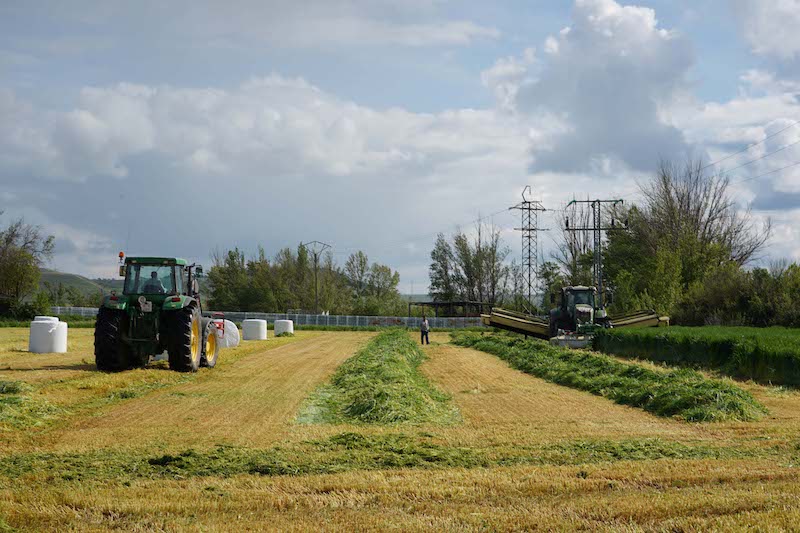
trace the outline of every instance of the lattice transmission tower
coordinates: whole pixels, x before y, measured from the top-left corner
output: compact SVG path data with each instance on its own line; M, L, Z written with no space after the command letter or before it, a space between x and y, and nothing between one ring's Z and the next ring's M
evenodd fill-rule
M521 226L515 229L522 232L521 260L523 283L522 290L525 303L525 311L532 315L534 310L533 297L539 273L538 252L538 232L547 230L538 227L538 213L546 211L541 202L531 198L532 194L531 187L526 185L522 193L522 202L508 209L519 210L521 215Z

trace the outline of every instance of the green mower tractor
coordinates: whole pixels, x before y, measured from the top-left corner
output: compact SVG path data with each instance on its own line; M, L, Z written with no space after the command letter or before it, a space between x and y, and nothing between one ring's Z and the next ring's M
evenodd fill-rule
M126 257L120 252L120 275L125 277L122 295L115 294L105 297L98 313L95 329L95 356L98 369L112 372L145 366L154 356L167 352L170 369L183 372L196 372L200 366L214 367L218 359L217 322L202 316L198 279L202 274L202 267L178 258L146 257Z
M550 337L556 337L561 331L582 334L592 334L596 328L608 327L609 323L604 309L596 309L596 299L597 291L595 287L579 286L562 287L560 301L560 306L550 310L549 329ZM551 303L556 303L555 295L551 293ZM610 304L610 293L606 298Z

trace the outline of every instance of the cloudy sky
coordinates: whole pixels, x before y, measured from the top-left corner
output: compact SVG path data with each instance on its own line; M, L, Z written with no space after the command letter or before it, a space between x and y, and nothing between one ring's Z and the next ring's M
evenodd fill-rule
M800 0L640 0L632 5L611 0L468 2L437 0L173 1L24 1L0 3L0 208L3 222L20 215L58 237L52 268L92 276L113 276L116 253L176 255L207 262L212 250L237 246L251 254L260 243L269 253L313 239L331 243L338 263L357 248L401 271L403 292L425 290L430 248L437 232L448 233L483 216L502 228L516 255L519 251L514 214L503 210L517 201L525 184L551 209L576 196L636 198L637 182L647 178L660 158L682 160L689 154L719 163L716 168L730 174L737 201L760 217L772 217L775 229L768 257L800 260L800 123L800 14Z

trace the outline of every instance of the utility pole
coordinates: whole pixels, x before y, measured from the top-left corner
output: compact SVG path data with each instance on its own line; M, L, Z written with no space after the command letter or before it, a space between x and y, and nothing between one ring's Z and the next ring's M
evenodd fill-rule
M315 240L304 244L301 241L301 245L307 248L312 252L314 263L314 275L315 297L315 314L319 314L318 282L318 275L319 257L325 250L330 248L329 244Z
M541 202L530 199L531 187L526 185L522 193L522 202L509 208L509 210L518 209L521 214L521 227L514 229L522 232L521 261L523 280L523 285L522 289L525 297L526 312L533 315L533 306L532 302L533 292L539 272L538 265L538 232L547 230L538 227L538 213L546 211Z
M598 308L604 308L604 294L602 264L602 231L607 231L617 229L615 218L611 218L611 225L604 227L602 223L602 204L611 204L615 207L619 204L625 203L622 199L606 200L594 199L596 200L573 200L567 204L567 208L578 203L582 203L591 205L592 213L592 227L570 227L569 222L569 217L565 218L566 225L565 229L568 231L583 231L592 232L593 238L593 282L598 292ZM624 224L627 226L627 219Z

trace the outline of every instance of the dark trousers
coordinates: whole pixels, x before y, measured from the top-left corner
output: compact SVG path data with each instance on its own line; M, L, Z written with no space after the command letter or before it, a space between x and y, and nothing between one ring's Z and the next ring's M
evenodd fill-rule
M421 344L429 344L428 333L428 331L421 331Z

